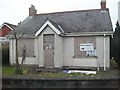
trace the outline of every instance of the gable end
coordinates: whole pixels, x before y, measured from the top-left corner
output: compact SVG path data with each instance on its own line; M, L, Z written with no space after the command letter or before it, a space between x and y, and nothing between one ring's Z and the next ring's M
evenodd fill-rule
M55 32L59 35L62 33L48 20L42 25L42 26L35 34L35 36L38 36L44 29L47 25L51 27L54 31Z
M12 32L13 28L12 28L8 25L7 24L3 24L1 27L1 28L5 26L7 26Z

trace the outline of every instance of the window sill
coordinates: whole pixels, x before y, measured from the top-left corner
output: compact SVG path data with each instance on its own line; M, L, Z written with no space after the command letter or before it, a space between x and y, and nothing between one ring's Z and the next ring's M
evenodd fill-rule
M91 58L99 58L96 56L87 56L83 57L79 56L73 56L73 58L82 58L80 59L84 58L88 58L86 59Z

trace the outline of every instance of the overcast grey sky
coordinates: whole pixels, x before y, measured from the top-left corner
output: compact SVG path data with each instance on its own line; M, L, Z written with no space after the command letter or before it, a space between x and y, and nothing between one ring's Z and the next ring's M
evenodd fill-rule
M0 25L5 22L6 22L17 25L19 22L24 20L28 15L28 10L32 3L35 7L36 7L37 11L38 14L42 13L57 12L65 11L80 10L95 9L99 9L100 7L100 1L102 0L0 0ZM109 8L110 12L111 19L113 24L113 27L115 27L116 22L118 19L118 1L120 1L120 0L107 0L107 8Z

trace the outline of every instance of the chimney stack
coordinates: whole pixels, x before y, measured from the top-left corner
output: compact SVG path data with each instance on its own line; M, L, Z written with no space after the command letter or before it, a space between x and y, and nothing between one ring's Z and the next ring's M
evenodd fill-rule
M35 6L31 5L31 7L29 9L29 16L33 16L37 13L37 9L36 11Z
M106 0L101 0L101 10L105 10L106 8Z

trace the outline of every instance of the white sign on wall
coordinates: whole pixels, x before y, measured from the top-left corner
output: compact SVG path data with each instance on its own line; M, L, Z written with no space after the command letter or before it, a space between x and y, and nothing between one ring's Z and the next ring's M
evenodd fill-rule
M80 51L93 51L94 49L94 44L92 43L83 43L81 44L80 45Z
M96 50L92 50L94 51L86 51L86 56L96 56Z

